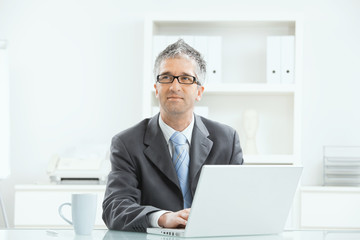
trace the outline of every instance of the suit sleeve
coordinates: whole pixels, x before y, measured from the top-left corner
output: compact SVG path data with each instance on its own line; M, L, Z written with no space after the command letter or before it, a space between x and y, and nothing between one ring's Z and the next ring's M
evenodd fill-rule
M240 146L240 142L238 134L236 131L234 131L233 138L232 154L231 159L229 164L235 164L233 165L239 164L243 164L243 154L242 150Z
M110 158L112 167L110 174L109 172L108 180L103 203L103 219L108 228L114 230L121 230L130 231L145 232L147 227L149 227L149 222L147 216L147 214L160 210L160 209L150 206L144 206L140 205L141 197L141 191L139 188L139 180L138 170L135 162L133 161L124 144L119 137L114 137L111 146L111 154Z

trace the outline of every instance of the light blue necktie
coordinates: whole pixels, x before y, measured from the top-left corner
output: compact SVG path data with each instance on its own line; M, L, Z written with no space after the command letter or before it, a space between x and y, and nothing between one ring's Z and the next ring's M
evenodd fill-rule
M190 208L192 203L192 198L190 190L188 177L189 169L189 165L190 161L189 154L186 147L187 141L186 137L181 133L180 132L176 132L171 136L170 140L173 144L175 149L174 150L172 159L175 167L176 172L178 176L179 181L183 196L184 200L184 208Z

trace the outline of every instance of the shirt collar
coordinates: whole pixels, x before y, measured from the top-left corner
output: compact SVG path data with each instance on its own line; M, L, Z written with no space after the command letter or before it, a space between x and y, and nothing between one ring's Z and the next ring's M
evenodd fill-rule
M169 143L169 140L171 137L176 131L168 125L162 120L161 115L159 115L159 124L160 128L162 131L164 136L167 143ZM182 133L184 134L190 144L191 144L192 130L193 132L194 122L194 115L192 115L192 119L188 127L181 132Z

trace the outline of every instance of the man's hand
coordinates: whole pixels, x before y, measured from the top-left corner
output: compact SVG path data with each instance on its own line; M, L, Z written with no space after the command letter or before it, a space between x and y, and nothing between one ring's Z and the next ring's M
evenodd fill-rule
M168 212L160 216L159 220L158 221L159 226L166 228L185 228L189 216L190 210L190 208L186 209L184 209L177 212Z

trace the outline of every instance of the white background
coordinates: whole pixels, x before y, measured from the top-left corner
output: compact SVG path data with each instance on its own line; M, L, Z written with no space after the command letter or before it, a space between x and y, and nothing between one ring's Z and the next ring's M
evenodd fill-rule
M113 135L141 120L143 52L143 19L148 12L168 13L174 12L218 14L250 12L274 12L302 13L304 17L304 57L302 127L302 155L305 166L302 185L322 185L322 145L360 145L360 106L360 0L303 0L295 1L283 0L224 0L220 1L208 0L139 0L135 1L107 0L0 0L0 39L7 39L10 70L11 176L0 183L0 190L4 198L11 225L13 221L14 184L42 182L48 180L46 173L47 164L51 156L69 147L84 144L109 143Z
M10 117L9 106L10 108L9 99L9 69L7 56L6 41L0 39L0 117L0 176L0 180L8 177L10 169L9 167L10 135Z

